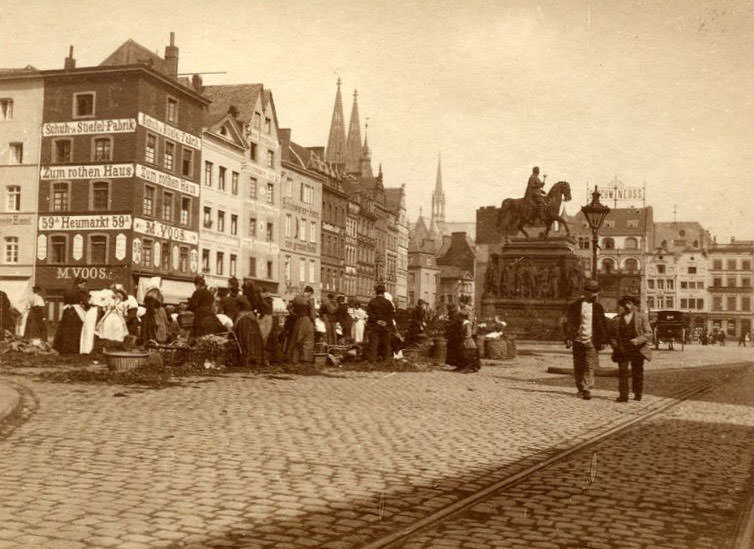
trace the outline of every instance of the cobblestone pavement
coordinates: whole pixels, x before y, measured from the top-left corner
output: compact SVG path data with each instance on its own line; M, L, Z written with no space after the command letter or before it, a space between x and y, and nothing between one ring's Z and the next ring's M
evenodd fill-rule
M738 519L744 513L752 485L752 465L754 457L754 367L727 373L725 384L655 416L528 477L522 482L415 536L401 545L406 549L431 547L480 549L490 547L532 548L699 548L720 549L733 546Z
M182 386L153 391L100 385L56 384L36 381L8 367L0 369L5 378L30 386L39 400L35 414L0 443L0 547L322 547L335 549L363 545L600 432L616 422L641 414L647 407L702 377L720 375L712 368L689 368L660 381L649 377L644 401L621 407L614 402L616 379L603 378L591 401L578 400L568 377L543 374L548 365L569 362L567 355L524 356L501 365L485 366L480 374L464 375L441 371L422 373L360 373L329 370L326 376L258 376L242 374L192 380ZM681 363L668 359L668 365L696 366L708 363L750 359L749 353L726 357L711 354L693 361L688 350ZM666 472L674 464L663 461Z

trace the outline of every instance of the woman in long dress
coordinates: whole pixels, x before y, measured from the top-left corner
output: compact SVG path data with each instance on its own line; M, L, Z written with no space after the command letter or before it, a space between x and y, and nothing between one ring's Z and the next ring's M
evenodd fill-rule
M82 304L82 300L85 293L79 286L73 286L65 291L63 299L64 305L62 315L57 327L53 342L53 348L62 354L78 354L80 351L80 343L83 323L85 318L86 312Z
M194 282L196 289L189 300L188 305L188 310L192 311L194 315L192 330L192 337L200 337L204 335L224 332L225 329L217 318L213 309L215 300L211 292L207 289L205 279L201 276L196 276Z
M240 310L237 316L234 329L240 348L240 356L237 362L238 366L266 366L267 364L265 357L264 344L258 321L256 316L252 309L252 305L245 294L238 299Z
M110 299L106 303L104 309L104 315L98 323L95 332L98 337L103 340L122 343L129 333L126 321L126 313L128 306L127 301L128 297L125 291L120 289L110 292Z
M47 343L47 331L45 309L45 302L41 295L42 290L40 286L34 286L32 295L29 297L28 304L29 308L26 321L24 336L27 339L39 339L43 342Z
M289 338L286 343L286 358L290 363L307 362L314 362L314 331L315 309L312 298L313 290L310 286L306 286L303 294L296 295L289 305L289 311L294 319Z
M359 302L355 302L352 315L354 320L352 324L353 336L354 343L362 343L364 339L365 326L367 318L367 314Z

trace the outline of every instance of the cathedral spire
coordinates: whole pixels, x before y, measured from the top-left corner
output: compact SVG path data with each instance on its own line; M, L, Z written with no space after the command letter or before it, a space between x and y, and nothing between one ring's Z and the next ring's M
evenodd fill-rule
M344 121L341 93L341 78L337 79L337 89L326 153L325 158L328 163L338 165L343 165L346 161L346 145Z
M438 227L444 223L445 219L445 196L442 186L441 157L438 153L438 159L435 189L432 194L432 209L430 221L430 227Z
M345 148L346 155L345 159L346 165L347 172L359 172L361 167L362 147L362 143L360 131L360 122L358 104L358 92L354 89L353 102Z

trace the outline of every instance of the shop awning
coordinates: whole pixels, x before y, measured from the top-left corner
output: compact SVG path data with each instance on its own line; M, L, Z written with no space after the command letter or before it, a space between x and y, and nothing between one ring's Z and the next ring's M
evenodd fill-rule
M145 294L151 289L158 288L163 297L163 304L176 304L187 301L194 292L195 288L193 282L169 280L159 277L140 277L138 283L136 298L139 303L143 303Z
M0 279L0 290L5 292L12 306L21 311L23 311L27 303L28 298L32 292L32 284L30 279Z
M191 296L195 290L193 282L168 280L162 279L160 289L164 299L164 304L176 304L187 301Z

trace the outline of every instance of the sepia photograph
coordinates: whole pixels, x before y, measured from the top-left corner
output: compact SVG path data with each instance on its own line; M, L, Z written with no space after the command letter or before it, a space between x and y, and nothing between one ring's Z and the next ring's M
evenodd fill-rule
M0 0L0 549L495 549L754 549L754 2L742 0Z

